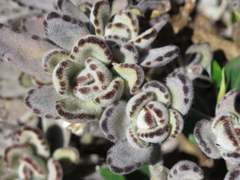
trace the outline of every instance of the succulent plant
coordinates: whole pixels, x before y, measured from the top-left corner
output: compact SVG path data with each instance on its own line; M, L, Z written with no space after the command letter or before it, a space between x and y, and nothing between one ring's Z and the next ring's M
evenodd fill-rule
M239 166L239 137L238 133L239 133L238 129L239 115L239 98L240 92L237 90L232 90L225 94L224 96L220 101L216 107L216 112L215 117L211 120L202 120L197 123L194 130L194 134L197 142L201 150L209 157L214 159L223 158L226 162L230 170L234 168Z
M62 179L63 175L68 172L65 168L66 162L77 165L79 161L79 155L77 150L73 147L67 147L69 146L61 147L55 146L56 149L53 149L54 146L52 146L45 136L39 129L35 128L28 127L24 127L16 132L14 138L16 143L9 146L5 149L4 156L4 161L6 165L10 170L11 176L15 175L15 178L26 179ZM46 133L55 132L50 128L57 125L56 123L45 125ZM67 141L64 143L67 143L68 139L64 139ZM51 133L51 136L55 135ZM53 143L58 143L56 142L50 142Z
M105 10L110 7L106 1L98 1L93 6L91 10L90 20L91 24L87 26L86 22L76 18L74 15L64 15L54 12L49 13L43 23L45 27L46 37L64 49L53 49L44 54L43 61L44 70L48 72L52 77L53 86L44 86L30 90L26 99L27 105L36 113L44 117L56 117L60 116L71 122L76 123L82 121L95 120L100 118L102 111L108 106L117 101L123 96L130 94L134 94L138 91L144 80L144 74L143 67L150 68L163 66L177 58L179 54L179 49L174 45L170 45L159 48L150 49L149 46L155 39L158 33L167 21L163 19L139 35L139 22L136 14L129 9L117 12L111 16L110 10L105 12L101 8ZM73 4L69 6L70 1L59 1L58 5L58 9L63 10L67 7L77 8ZM95 28L96 35L91 35L91 30L88 26ZM110 23L104 25L104 21L110 21ZM139 56L143 51L145 55L142 57ZM104 16L109 16L106 20ZM127 38L122 36L127 34Z
M191 161L187 160L182 160L173 165L173 166L170 170L164 166L160 163L150 167L151 175L151 180L155 180L159 179L164 180L180 180L178 179L185 180L192 179L203 180L204 178L204 173L202 169L195 163Z
M225 175L224 180L239 179L239 174L240 176L239 172L239 168L235 168L235 169L228 171L229 172Z
M0 99L22 99L28 89L25 103L31 111L16 120L16 126L22 126L10 142L4 138L9 136L8 129L1 132L4 136L0 139L2 147L6 147L3 160L0 153L0 173L4 178L33 179L63 179L78 167L89 164L94 165L94 174L86 173L89 179L99 177L97 164L106 163L115 176L129 174L144 165L149 165L152 179L174 180L205 179L203 171L196 163L188 161L179 161L170 169L162 165L167 153L174 150L183 151L180 137L187 136L191 139L193 122L185 121L185 119L193 119L197 121L194 131L194 137L201 151L196 147L187 152L197 151L197 156L203 156L202 152L212 159L225 159L228 170L224 180L238 179L240 160L239 117L240 109L239 104L240 90L231 90L218 102L213 119L211 110L205 114L206 105L203 109L205 98L197 95L205 83L215 85L215 73L219 76L217 80L223 82L218 84L211 95L214 102L216 93L220 97L226 89L225 85L224 68L221 73L222 61L217 68L214 63L225 58L212 51L213 45L205 43L196 44L200 35L195 32L198 27L198 17L202 13L210 18L212 25L220 20L228 27L209 29L216 41L218 33L237 41L237 34L231 36L224 31L234 23L235 29L239 29L236 22L229 23L225 16L233 15L239 19L239 1L211 1L179 0L175 1L165 0L39 0L4 0L0 5L0 32ZM77 147L81 150L86 145L97 145L99 139L105 148L111 146L107 153L93 158L94 164L88 155L80 165ZM70 135L68 130L80 137L72 136L71 143L74 147L70 147ZM165 40L161 33L170 35ZM184 33L193 30L190 37ZM194 115L201 116L201 120L195 119ZM199 165L204 165L199 157ZM195 100L194 93L198 96ZM36 127L41 127L42 132Z
M150 43L157 37L157 32L161 29L165 22L164 21L160 22L145 32L140 35L140 28L138 19L138 15L141 14L141 9L137 6L134 8L127 8L126 4L125 6L121 5L117 8L116 4L120 2L114 0L111 7L109 2L104 0L100 1L93 2L93 4L88 4L88 8L89 14L84 14L80 11L78 7L74 5L71 1L65 0L61 1L58 1L57 6L59 13L54 12L49 14L46 19L45 23L46 31L48 38L57 44L64 49L71 50L74 43L81 37L86 35L90 33L105 37L105 39L110 40L116 41L119 43L125 43L131 40L131 42L143 48L150 45ZM67 30L68 35L64 34ZM61 31L59 30L61 27Z
M15 32L5 25L1 25L0 28L1 34L0 43L1 47L0 51L0 55L3 62L7 62L12 64L14 65L20 70L30 75L39 83L49 83L51 80L50 76L45 72L44 71L39 60L41 60L45 52L49 51L51 49L55 48L55 46L44 40L36 39L30 35L26 33L17 33Z
M183 117L188 111L191 105L193 96L192 81L187 77L181 73L176 73L169 75L166 79L166 85L158 81L150 81L144 84L140 92L135 95L126 102L122 101L113 104L105 109L100 120L100 126L107 139L116 143L108 152L107 159L107 163L112 171L122 174L132 172L146 162L151 162L151 157L155 156L155 161L160 154L156 149L160 143L160 145L170 137L174 137L182 131L184 123Z
M196 44L192 45L186 50L185 55L185 59L188 60L188 58L190 62L185 62L187 63L185 67L186 70L189 78L193 80L198 78L205 79L206 79L210 81L212 80L205 75L203 75L205 71L205 74L206 72L208 76L211 76L211 61L213 58L213 57L210 46L206 43L202 43L200 44Z
M20 2L22 1L6 0L2 0L0 3L0 23L10 23L17 20L18 19L24 18L28 16L35 15L37 15L41 13L43 11L34 8L33 6L23 6L25 5Z

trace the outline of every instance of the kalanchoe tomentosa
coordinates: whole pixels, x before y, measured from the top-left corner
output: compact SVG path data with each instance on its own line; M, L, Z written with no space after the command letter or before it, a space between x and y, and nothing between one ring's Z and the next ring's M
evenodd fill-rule
M99 1L93 4L88 15L82 13L68 0L58 0L57 7L60 13L52 12L47 15L44 22L46 36L54 45L49 45L43 58L44 69L52 78L52 84L38 87L30 90L26 99L26 104L36 113L43 117L49 118L62 116L65 120L75 123L82 121L100 120L100 125L107 138L116 143L108 152L107 161L113 171L122 174L131 172L145 163L152 162L154 155L158 161L160 147L158 146L170 136L175 136L183 130L183 117L188 111L192 102L193 93L191 81L184 74L176 72L168 76L165 84L158 81L149 81L142 87L145 80L143 68L158 68L164 66L178 57L180 49L174 45L170 45L158 48L150 48L151 44L157 38L158 33L167 22L164 15L151 27L142 33L138 16L136 9L123 9L119 12L112 11L108 1ZM5 58L11 60L11 55ZM130 97L129 102L124 101ZM34 70L31 74L37 74Z
M194 132L195 137L198 144L202 151L209 157L215 159L222 158L226 161L229 170L233 170L235 167L239 168L239 160L240 154L239 150L240 146L239 133L239 102L240 92L237 90L232 90L225 94L224 96L217 105L215 113L215 117L211 120L202 120L197 123Z
M11 171L10 175L17 178L26 179L44 179L53 180L62 179L63 175L70 171L63 170L66 160L70 163L77 165L79 161L79 156L78 152L75 148L71 147L55 147L58 149L52 149L49 143L40 130L35 128L25 127L16 132L15 138L17 142L10 146L5 149L4 158L5 163ZM52 155L50 151L53 151ZM55 134L51 134L52 136Z
M100 120L100 126L103 132L108 139L116 143L109 151L107 157L107 162L113 172L123 174L133 171L146 162L151 163L153 159L150 158L154 157L156 161L160 154L157 150L159 148L158 145L165 141L168 137L174 137L182 131L184 122L183 117L188 111L191 105L193 96L192 81L181 73L175 73L169 75L166 80L166 84L161 83L158 81L150 81L143 85L142 90L134 96L126 103L122 101L114 104L106 108Z
M139 35L139 24L137 16L129 9L116 13L110 18L110 11L104 12L110 5L105 1L98 1L93 6L91 10L90 21L95 29L95 31L98 36L90 34L90 29L86 23L66 15L62 15L55 12L49 13L44 22L47 37L55 43L66 49L54 49L45 54L43 61L44 69L48 72L52 74L53 84L57 94L53 93L50 86L30 91L26 101L28 106L37 113L47 117L51 116L55 117L59 115L68 120L80 121L93 120L99 118L104 108L121 98L123 94L133 94L138 91L144 80L144 72L141 66L146 67L157 67L162 66L175 59L179 55L179 50L176 46L171 45L153 49L143 49L150 46L157 36L159 31L168 22L164 18L158 23L151 28ZM42 93L48 98L45 102L42 97L37 96ZM144 57L138 57L141 51L145 52ZM63 4L68 2L64 1L58 4L62 8ZM128 38L124 37L127 32ZM100 29L101 33L96 32ZM107 13L108 17L103 13Z
M189 179L203 180L204 178L204 173L202 169L195 163L188 160L182 160L173 165L174 166L170 169L169 169L164 166L163 166L162 162L156 164L150 167L151 180L191 180Z

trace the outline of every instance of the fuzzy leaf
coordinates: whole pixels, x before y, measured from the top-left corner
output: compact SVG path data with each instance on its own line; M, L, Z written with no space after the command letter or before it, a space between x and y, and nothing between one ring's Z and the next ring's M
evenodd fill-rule
M192 81L185 76L184 74L180 73L181 74L177 74L171 77L172 76L167 77L166 82L166 84L170 91L172 96L172 107L177 110L184 115L188 112L192 104L193 96L193 88Z
M201 44L195 44L191 46L186 50L186 54L196 54L196 56L193 60L187 67L187 68L191 69L194 74L194 66L199 66L206 70L207 70L208 73L211 74L211 63L213 56L213 52L212 54L211 49L209 45L205 43ZM195 74L195 76L197 76L201 75L202 71L201 70L200 74Z
M27 96L25 100L26 104L34 113L38 114L43 117L49 118L52 117L56 117L57 115L55 107L56 102L57 98L57 95L53 87L51 86L43 86L38 88L32 89L29 91Z
M46 36L52 41L61 47L67 50L71 50L71 49L77 40L81 39L80 38L89 34L88 30L83 22L82 22L67 15L61 15L55 12L50 12L47 16L44 22Z
M121 11L122 10L126 9L127 8L129 4L128 0L115 0L112 2L111 11L111 15L113 15Z
M155 160L159 159L158 158L158 153L160 154L157 149L159 148L153 146L148 148L140 149L133 148L127 141L121 141L116 144L108 151L107 158L107 163L110 169L114 172L118 174L124 174L129 173L135 170L145 163L149 163L154 159L152 159L155 155Z
M32 7L40 9L47 11L51 11L55 9L54 6L54 1L56 0L40 0L42 1L36 0L30 0L32 1L26 0L11 0L14 1L20 5L25 6L30 8L31 7Z
M107 107L102 114L101 117L99 124L99 125L105 136L105 137L111 141L115 142L122 139L126 137L126 128L128 124L127 118L125 116L125 109L126 103L122 101L115 103Z
M163 166L162 162L159 162L159 163L149 166L151 178L151 180L167 180L167 176L168 176L169 169L164 166Z
M123 40L124 41L128 41L131 37L130 31L128 27L124 24L120 23L109 23L106 27L105 32L105 36L110 39L113 38L117 39L118 38Z
M18 166L19 164L19 159L20 159L22 155L27 154L33 154L33 150L31 145L29 144L16 144L12 145L6 148L4 154L4 160L8 167L13 167L13 168Z
M216 159L220 158L221 156L217 147L215 143L216 140L215 139L214 135L211 130L211 122L207 120L201 120L196 123L194 130L194 136L197 143L200 148L207 156L211 158Z
M56 48L56 47L52 45L48 42L41 40L32 39L29 35L22 33L21 34L13 32L13 31L5 27L1 27L0 30L0 57L4 60L8 61L13 64L21 70L26 73L32 75L38 80L45 82L49 82L50 81L50 77L47 73L43 71L43 68L41 68L41 61L40 61L45 53L51 49Z
M170 114L170 118L171 130L171 137L173 137L173 138L177 136L177 135L181 133L184 127L184 120L181 114L181 112L180 114L177 110L173 109L171 109L169 110Z
M142 92L140 93L139 93L132 97L128 102L126 108L127 115L129 119L134 118L135 118L146 104L155 99L153 98L155 97L153 92Z
M43 157L48 158L50 156L50 152L49 149L48 144L43 135L39 129L29 128L31 127L26 127L18 132L17 137L18 142L22 144L31 144L35 149L38 155L39 155Z
M204 179L204 175L203 171L196 163L186 160L176 163L170 170L168 176L168 180L184 180L191 179L202 180Z
M104 33L105 27L108 22L110 15L110 7L108 2L104 0L100 0L93 5L90 16L90 20L93 25L94 26L96 35L104 35Z
M123 79L119 78L115 78L109 85L106 89L101 92L95 99L95 101L101 105L101 106L106 107L114 102L119 100L122 96L124 89L124 83Z
M75 98L71 98L67 97L69 98L59 100L57 103L56 108L59 115L67 120L68 120L71 122L76 122L76 123L80 122L91 121L96 120L96 119L99 115L101 111L101 107L93 102L89 102L79 101L79 100Z
M237 151L240 147L240 141L236 129L235 131L235 127L238 123L238 118L234 115L230 113L226 113L218 115L214 118L212 125L212 131L214 134L216 138L216 142L223 150L232 152Z
M240 170L237 168L229 171L227 171L229 172L225 175L224 180L236 180L240 179Z
M134 93L139 89L142 84L144 80L144 72L142 68L136 64L129 64L125 63L123 64L114 64L114 69L121 77L127 81L130 91L130 93Z
M162 83L158 81L154 80L148 82L143 85L142 90L147 92L151 92L155 93L157 101L161 102L167 105L168 106L170 106L171 102L171 93L170 93L168 88Z
M69 53L67 51L60 49L54 49L50 51L45 54L42 60L42 63L45 71L51 73L52 73L56 65L63 60L67 59L69 57Z
M136 15L134 14L130 11L123 11L118 13L114 16L114 17L112 21L112 23L121 23L126 25L130 30L131 34L131 38L135 38L138 35L139 31L139 23Z
M80 160L79 158L80 158L78 150L72 147L67 147L63 148L60 148L54 151L53 155L52 156L54 160L58 160L59 161L63 160L67 160L72 163L74 164L78 164Z
M173 45L170 45L159 48L151 49L147 52L147 53L143 58L143 62L140 64L144 67L152 68L153 67L159 67L163 66L176 59L179 55L179 49L177 46Z
M100 37L95 36L93 35L89 35L89 36L82 38L76 43L72 50L72 59L73 59L81 63L83 63L87 58L91 57L100 61L106 64L108 64L112 62L113 61L113 57L110 49L105 41Z
M51 159L49 159L47 165L49 174L48 175L48 180L59 180L63 179L63 171L61 165L58 161Z
M47 168L44 160L41 158L37 156L31 156L27 154L23 154L20 160L20 163L23 163L25 167L26 166L29 170L30 169L33 174L33 178L39 179L43 179L46 178L48 171L47 173Z
M85 62L85 69L81 71L78 75L76 79L76 86L74 90L74 95L78 97L79 99L84 100L95 100L96 102L100 104L101 99L103 102L103 106L109 103L111 103L111 100L114 100L114 95L116 99L120 95L121 97L121 89L123 85L123 83L121 79L116 79L112 81L112 74L108 67L101 62L93 58L88 58ZM119 90L118 92L116 87L115 89L113 86L118 86ZM104 96L104 94L106 95L108 96ZM120 94L117 93L120 92Z
M0 5L0 23L7 24L8 22L13 20L13 21L19 18L23 18L27 16L30 16L34 14L39 13L39 10L31 10L26 7L21 7L23 6L18 5L18 3L8 0L1 0Z
M81 70L82 69L81 65L73 61L69 60L64 60L57 64L52 74L52 78L54 87L56 91L59 95L70 95L74 92L73 91L75 85L75 81L74 81L78 74Z
M19 167L18 168L18 175L17 173L18 178L23 179L31 179L33 175L31 171L24 163L20 163Z
M155 101L151 101L146 105L144 107L140 112L137 117L136 122L137 130L137 135L144 141L150 143L160 143L164 141L169 135L170 128L169 127L169 115L168 110L165 105L159 102Z
M57 6L58 8L61 12L62 13L72 17L78 19L83 22L89 22L89 20L87 16L83 13L79 7L73 4L72 0L57 0ZM81 3L83 3L82 1ZM81 5L80 6L81 8Z
M121 46L120 50L124 57L124 63L133 64L138 64L139 57L139 53L137 48L132 44L130 43L126 43L128 44L123 44L125 45Z
M149 147L150 145L151 144L141 139L137 133L135 128L130 126L127 130L126 136L127 138L128 143L134 148L139 149L144 149Z
M238 165L240 162L240 153L236 151L234 152L225 151L221 149L221 152L220 150L223 159L225 160L226 164L228 169L231 170L235 168L236 167L238 167Z
M148 10L157 10L162 13L164 13L170 10L171 8L171 4L169 0L160 0L162 1L156 0L141 0L137 5L137 6L141 11L146 12Z
M157 37L160 30L166 25L167 21L167 19L163 19L163 20L158 23L157 23L151 28L147 30L141 34L137 36L137 37L130 41L131 42L135 45L140 48L148 48Z
M232 90L230 91L222 97L222 98L218 103L216 107L216 111L215 114L217 115L225 112L229 112L234 113L238 115L240 115L240 91L238 90Z

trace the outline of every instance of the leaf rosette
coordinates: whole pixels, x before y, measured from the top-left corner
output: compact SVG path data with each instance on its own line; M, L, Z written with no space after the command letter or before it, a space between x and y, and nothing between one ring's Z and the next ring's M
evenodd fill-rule
M187 114L192 102L193 95L192 82L189 78L181 73L170 74L166 79L166 83L162 83L158 81L150 81L144 84L140 92L133 96L127 103L123 101L113 104L105 109L100 120L100 126L106 138L107 138L111 141L117 143L108 151L107 160L111 170L117 173L123 174L131 172L140 166L145 163L153 163L151 158L155 156L156 162L160 153L157 149L161 149L158 146L165 142L169 137L174 138L180 133L181 133L184 125L183 115Z
M49 143L51 142L45 138L45 134L39 129L30 127L25 127L15 132L15 137L16 143L7 147L4 152L4 161L6 165L15 178L26 179L38 179L59 180L63 178L63 175L67 173L65 170L66 162L70 163L75 165L79 163L79 152L73 147L60 147L64 144L58 144L56 149L52 149ZM55 132L50 129L54 126L61 127L56 123L49 123L44 125L45 131L51 134L53 139L54 134L51 133ZM61 134L62 132L64 137L64 141L68 146L69 141L64 131L60 128ZM53 143L58 143L57 141ZM53 152L53 154L50 153Z
M197 123L195 127L194 132L195 138L201 150L209 157L215 159L224 158L228 166L228 169L232 170L239 165L239 149L240 145L239 132L239 100L240 94L238 90L231 90L223 96L223 97L219 102L216 107L215 116L212 120L202 120Z

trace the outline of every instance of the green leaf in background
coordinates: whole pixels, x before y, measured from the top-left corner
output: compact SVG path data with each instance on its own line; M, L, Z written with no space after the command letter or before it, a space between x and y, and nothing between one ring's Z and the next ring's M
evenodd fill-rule
M231 23L233 24L237 22L237 20L236 16L234 12L232 12L231 15L230 20L231 18Z
M240 22L240 12L239 11L235 11L231 13L231 18L230 16L231 20L232 25L233 24L238 22L239 20Z
M213 80L215 85L218 91L220 88L222 77L222 72L221 68L219 64L216 60L213 60L211 66L211 74L212 80Z
M198 145L193 134L189 134L188 139L192 144L197 145Z
M219 91L218 93L217 102L219 102L225 94L226 92L226 88L225 75L225 71L223 67L222 72L222 78Z
M228 91L234 89L240 89L240 57L238 57L231 60L226 64L224 68L225 74L225 81L226 91Z
M149 171L149 166L147 165L143 165L139 170L148 176L149 176L150 172Z
M103 180L140 180L138 179L145 180L149 180L150 173L149 170L148 165L144 165L137 170L127 175L123 176L114 174L114 173L110 171L112 170L108 170L110 169L105 165L104 165L99 168L100 175L105 179Z
M100 174L104 179L105 180L126 180L124 176L117 175L111 172L107 166L106 165L102 165L104 166L101 166L99 170Z

